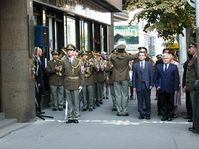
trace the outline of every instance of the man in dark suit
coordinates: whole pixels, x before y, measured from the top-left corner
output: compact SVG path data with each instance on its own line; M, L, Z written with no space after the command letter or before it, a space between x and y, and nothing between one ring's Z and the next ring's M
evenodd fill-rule
M179 90L179 74L178 69L176 65L170 63L171 59L171 56L172 55L164 53L166 54L163 54L163 63L157 65L155 75L155 83L156 87L159 92L160 97L162 101L162 121L169 120L167 121L172 121L172 114L174 103L174 95L175 91Z
M133 78L132 78L134 90L136 90L137 94L138 102L138 111L140 114L139 119L144 119L145 116L147 118L145 119L150 119L151 109L151 102L150 97L151 93L150 93L153 86L153 77L152 66L150 62L146 61L145 62L146 56L147 56L145 52L139 52L138 55L139 62L135 63L134 65ZM145 107L146 108L144 112L143 107L144 102L146 104Z
M41 48L37 47L35 47L34 52L34 54L32 66L32 78L35 82L35 95L36 109L36 113L37 115L41 115L42 114L41 107L42 91L44 87L44 64L42 62L42 53L43 53Z

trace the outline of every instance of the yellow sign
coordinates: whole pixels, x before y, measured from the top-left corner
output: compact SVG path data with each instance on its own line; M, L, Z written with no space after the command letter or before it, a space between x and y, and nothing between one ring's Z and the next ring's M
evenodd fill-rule
M179 49L179 45L176 41L175 43L167 45L166 48Z

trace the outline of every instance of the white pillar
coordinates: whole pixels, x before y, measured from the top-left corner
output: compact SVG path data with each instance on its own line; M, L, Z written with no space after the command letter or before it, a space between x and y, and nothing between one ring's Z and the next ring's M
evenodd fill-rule
M180 64L183 64L187 59L187 53L186 49L187 45L186 44L186 30L184 29L183 31L184 37L181 33L179 36L179 55L180 53L179 57L180 59L179 60Z

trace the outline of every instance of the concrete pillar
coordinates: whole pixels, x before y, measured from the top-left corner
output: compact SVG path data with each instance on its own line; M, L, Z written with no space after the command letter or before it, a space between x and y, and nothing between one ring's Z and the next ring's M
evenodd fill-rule
M25 122L31 119L34 113L34 85L31 79L31 67L28 48L29 50L28 39L29 41L28 32L28 20L27 13L32 9L31 6L30 0L1 0L0 3L0 62L0 66L1 70L0 74L1 80L0 84L1 94L1 111L4 112L7 118L17 118L21 122Z

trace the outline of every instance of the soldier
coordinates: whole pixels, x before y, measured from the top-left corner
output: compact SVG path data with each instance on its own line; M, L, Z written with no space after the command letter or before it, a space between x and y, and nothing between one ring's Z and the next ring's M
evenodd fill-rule
M63 64L64 70L64 85L66 97L68 105L68 110L67 117L68 121L65 123L78 123L78 119L80 115L79 112L79 92L81 91L82 87L82 80L83 78L81 72L81 64L80 59L77 59L74 55L73 53L76 49L74 45L70 44L68 44L66 48L68 57L63 61L64 65Z
M136 56L127 54L125 51L126 46L124 44L120 44L117 48L117 52L113 53L110 57L110 61L113 65L112 71L112 75L114 83L115 94L116 98L117 114L117 116L129 116L128 109L127 111L128 105L128 101L129 97L128 93L129 79L129 61L130 61L136 58Z
M63 77L63 63L58 59L59 53L55 50L51 52L53 59L49 61L48 60L48 65L46 69L46 70L49 75L49 79L50 89L52 97L52 109L53 111L60 110L58 111L63 111L64 97Z
M97 104L96 102L97 105L102 104L103 104L103 100L102 102L103 98L104 87L105 75L105 69L106 61L102 59L101 55L102 54L98 53L96 55L96 63L95 65L96 69L96 73L97 89L97 102L96 100Z
M95 85L94 76L93 70L94 68L94 62L93 58L92 58L88 55L89 54L85 52L83 53L82 54L83 61L84 67L84 77L83 90L82 88L83 92L83 106L82 111L86 111L88 109L89 111L93 111L94 105L94 83Z

